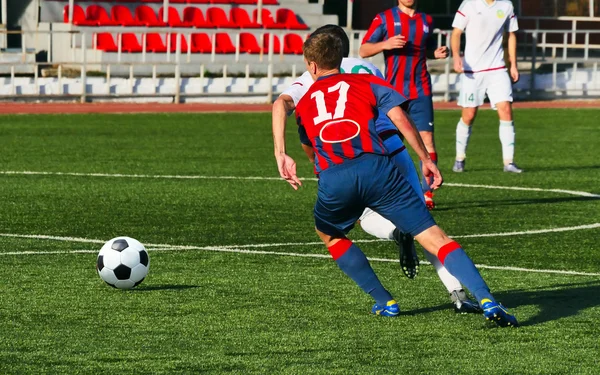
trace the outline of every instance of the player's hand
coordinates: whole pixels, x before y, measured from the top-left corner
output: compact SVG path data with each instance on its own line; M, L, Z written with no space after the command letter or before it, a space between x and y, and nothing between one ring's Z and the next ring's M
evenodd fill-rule
M463 73L464 69L463 68L463 62L461 57L459 56L455 56L453 59L454 69L456 73Z
M437 48L434 52L434 57L437 59L443 59L447 58L449 54L449 50L448 47L444 46Z
M278 169L281 177L289 183L294 189L294 190L298 190L298 187L302 185L301 181L299 179L296 174L296 162L289 156L285 154L277 154L276 157Z
M422 171L425 178L429 181L433 180L430 186L431 189L434 190L438 189L443 183L443 178L439 170L434 162L430 160L422 161Z
M396 35L391 37L385 42L384 49L386 50L390 50L395 49L402 48L406 45L406 41L403 35Z
M512 79L513 83L515 83L519 81L520 75L518 70L516 66L512 65L510 69L510 75Z

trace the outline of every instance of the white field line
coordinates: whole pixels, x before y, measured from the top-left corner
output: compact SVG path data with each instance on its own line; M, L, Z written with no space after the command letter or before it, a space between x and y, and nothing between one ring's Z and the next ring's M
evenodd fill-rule
M148 251L155 252L197 250L244 254L261 255L282 256L286 256L308 258L331 259L331 256L327 254L312 254L284 252L277 252L257 250L250 250L237 248L213 247L178 246L180 247L147 249ZM483 269L535 273L558 274L563 275L586 276L600 276L600 273L595 273L565 270L532 269L526 268L506 266L496 266L480 264L475 264L476 268ZM96 254L99 250L68 250L66 251L32 251L16 252L0 253L0 255L44 255L77 254ZM368 257L369 261L376 262L397 263L398 259L378 258ZM432 265L426 261L421 261L421 265Z
M195 246L181 245L163 244L145 243L145 246L153 248L163 248L183 250L225 249L237 249L260 248L274 247L297 246L307 246L322 245L322 242L299 242L277 243L255 244L238 244L210 246ZM451 235L450 237L455 239L462 238L475 238L498 237L552 233L583 230L600 228L600 223L594 223L585 225L566 227L551 228L545 229L509 232L489 233L465 235ZM79 237L68 237L44 235L31 235L4 233L0 233L0 237L24 238L31 239L51 240L68 242L104 244L105 240L83 238ZM353 242L360 243L385 242L390 240L374 239L358 239ZM7 253L0 253L1 255Z
M327 259L331 256L324 254L314 254L283 252L278 252L259 250L250 250L249 248L320 245L320 242L306 242L304 243L252 244L244 245L212 246L185 246L162 244L146 244L149 251L178 251L195 250L221 252L262 255L291 256L295 257L316 258L323 258ZM467 238L484 237L525 235L591 229L600 228L600 223L584 225L573 227L554 228L550 229L519 232L510 232L473 235L453 236L453 238ZM565 270L555 270L533 269L505 266L496 266L477 264L477 268L488 269L527 272L571 275L592 276L600 276L600 273L593 273ZM68 242L95 243L104 243L104 240L91 239L76 237L66 237L43 235L27 235L0 233L0 236L5 237L39 239L52 240ZM97 253L98 250L67 250L63 251L36 251L8 252L0 253L0 255L35 255ZM377 258L369 258L370 261L381 262L397 262L397 259ZM373 242L382 240L358 240L354 242ZM431 264L422 260L421 264Z
M58 172L29 171L0 171L0 175L38 175L88 177L123 178L169 179L195 180L246 180L269 181L281 181L280 177L271 177L249 176L244 177L236 176L217 176L195 175L160 175L138 174L119 174L97 173ZM595 194L587 192L570 190L521 187L507 186L483 185L455 183L445 183L444 186L457 187L492 189L526 191L547 192L571 195L596 198L600 198L600 194ZM304 181L317 181L317 178L299 178Z

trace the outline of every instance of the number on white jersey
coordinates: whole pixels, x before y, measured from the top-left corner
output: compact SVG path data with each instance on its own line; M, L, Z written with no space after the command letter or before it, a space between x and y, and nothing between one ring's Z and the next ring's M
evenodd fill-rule
M315 126L325 121L329 120L342 118L345 112L348 92L350 85L344 81L341 81L328 89L328 94L339 90L339 97L336 103L336 107L333 115L329 112L327 110L325 102L325 94L321 91L316 91L311 95L311 99L315 99L318 115L313 119Z

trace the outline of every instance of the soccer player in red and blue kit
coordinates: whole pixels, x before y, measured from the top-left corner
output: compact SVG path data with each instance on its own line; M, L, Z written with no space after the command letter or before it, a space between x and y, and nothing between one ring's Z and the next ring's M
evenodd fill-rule
M399 0L397 6L377 15L373 21L363 40L359 53L363 58L370 57L383 51L385 59L385 75L387 81L409 100L404 103L402 107L412 118L418 129L432 160L437 164L437 154L433 135L434 127L434 121L432 97L432 86L426 63L427 57L439 59L446 58L448 54L448 48L444 46L438 48L431 53L429 48L433 22L431 16L416 11L416 0ZM433 194L429 186L432 182L423 177L421 183L428 209L434 209Z
M470 259L458 243L451 240L436 224L419 197L392 162L376 132L375 123L379 113L386 113L422 161L424 174L433 179L432 188L438 188L442 182L442 176L430 158L418 133L409 119L399 107L406 99L384 81L374 76L357 74L340 74L339 70L342 58L342 44L340 38L324 33L312 36L304 43L304 55L308 70L316 81L296 107L297 120L310 140L316 155L315 167L319 178L317 201L314 208L316 230L341 270L376 301L371 313L384 316L397 316L401 310L392 295L385 289L372 269L365 255L346 235L353 227L365 208L369 207L393 223L405 233L410 233L428 251L436 255L451 273L473 293L481 305L486 318L493 320L500 326L517 326L517 320L495 301L486 284ZM296 174L296 163L285 152L285 123L273 127L275 155L280 175L296 190L301 183Z

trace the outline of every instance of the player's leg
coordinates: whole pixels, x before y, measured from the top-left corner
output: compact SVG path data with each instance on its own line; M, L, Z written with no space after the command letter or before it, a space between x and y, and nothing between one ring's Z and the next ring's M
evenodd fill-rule
M500 304L496 302L487 285L483 279L472 261L458 243L449 238L439 226L435 225L415 235L415 239L428 251L432 254L438 257L441 263L474 295L483 310L486 319L493 320L500 326L519 326L516 318L512 315Z
M424 252L426 260L430 262L433 267L434 267L439 278L449 293L451 301L454 306L455 312L460 313L482 313L481 309L477 303L469 298L458 279L451 274L444 266L436 256L427 251Z
M488 287L471 260L460 246L449 238L436 224L430 213L421 203L415 193L399 174L390 171L388 180L383 183L385 194L379 193L374 200L366 202L370 207L393 223L404 232L411 233L420 244L429 252L438 257L440 261L452 275L458 279L477 299L487 317L496 319L498 324L503 326L516 325L516 319L505 311L500 305L496 303Z
M357 163L353 163L354 168L347 168L343 165L323 171L320 176L317 199L314 209L315 226L317 233L328 249L339 268L357 284L361 289L375 299L375 305L372 312L379 315L392 316L398 315L399 309L391 294L384 288L371 267L364 253L353 243L345 235L354 225L364 208L358 189L355 183Z
M521 173L522 169L518 168L514 162L515 136L515 130L512 109L512 84L509 76L507 72L497 72L499 73L490 74L485 78L488 82L487 88L487 92L491 105L497 109L499 118L499 137L501 142L504 167L504 172Z
M417 129L432 160L437 164L437 154L434 139L434 127L433 106L432 97L428 96L424 96L409 101L408 108L408 114L413 121ZM433 199L433 194L430 188L431 180L421 175L421 186L427 208L431 210L435 207Z
M378 214L367 208L360 219L361 227L368 233L382 239L393 239L398 246L398 251L401 268L405 276L412 279L419 273L419 261L414 242L412 236L399 230L390 222ZM390 131L389 130L379 134L385 147L396 166L415 191L421 191L419 178L413 162L409 154L401 140L398 130Z
M475 118L477 113L477 108L482 105L485 97L485 88L481 88L481 80L480 76L463 74L461 77L461 87L458 102L459 106L463 107L460 120L457 125L456 132L456 153L455 162L453 168L453 172L463 172L465 164L466 152Z

